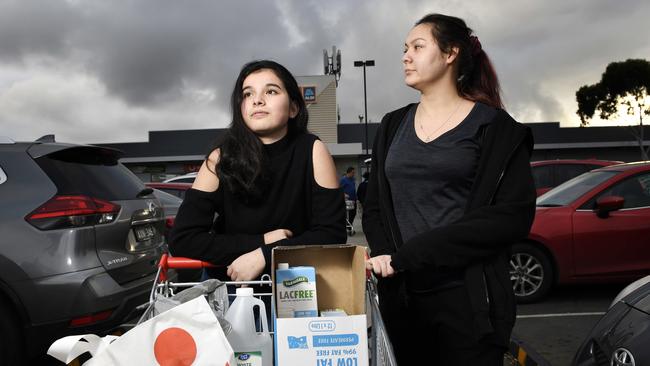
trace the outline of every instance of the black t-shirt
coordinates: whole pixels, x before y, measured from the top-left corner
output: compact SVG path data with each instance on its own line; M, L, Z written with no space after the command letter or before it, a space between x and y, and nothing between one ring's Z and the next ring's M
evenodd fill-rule
M237 199L222 181L215 192L205 192L193 189L188 190L176 217L170 247L172 255L194 258L225 266L241 255L261 247L267 262L265 272L270 273L270 255L272 246L264 245L263 234L280 228L292 230L294 237L275 243L279 245L339 244L346 242L344 197L341 189L322 188L314 179L312 151L316 136L309 134L289 135L275 143L265 146L271 173L271 181L261 202L246 204ZM213 277L227 280L224 268L212 272Z
M446 132L434 140L426 143L417 137L414 122L417 105L413 106L400 125L390 146L386 161L386 174L391 190L392 200L399 229L404 242L421 233L453 222L462 217L473 184L480 153L480 148L477 138L477 133L481 125L490 122L496 113L496 109L477 102L466 118L454 128Z

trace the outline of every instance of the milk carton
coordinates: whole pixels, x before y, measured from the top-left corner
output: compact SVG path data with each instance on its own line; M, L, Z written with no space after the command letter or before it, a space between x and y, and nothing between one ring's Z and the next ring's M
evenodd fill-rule
M287 263L279 263L276 273L276 289L277 311L277 318L284 318L313 317L318 317L318 307L316 291L316 275L315 268L307 266L289 267Z

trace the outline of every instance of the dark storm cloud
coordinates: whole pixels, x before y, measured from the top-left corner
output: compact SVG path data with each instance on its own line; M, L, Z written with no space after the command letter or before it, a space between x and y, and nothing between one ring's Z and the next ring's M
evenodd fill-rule
M18 121L49 121L40 126L77 126L86 124L88 136L97 141L97 134L110 133L109 125L123 137L130 134L123 130L152 129L224 127L228 122L228 97L241 65L254 59L271 58L283 63L296 75L322 75L322 49L341 48L343 62L337 97L343 122L356 122L358 114L363 114L363 90L362 69L353 67L353 60L375 59L376 66L367 69L368 112L370 121L378 121L385 112L418 98L418 94L404 85L401 61L403 41L414 22L428 12L439 12L461 16L475 30L493 61L501 80L507 107L518 119L525 121L575 120L575 91L582 85L596 82L608 63L634 57L647 59L650 52L646 18L650 11L650 2L643 0L611 1L607 0L543 1L500 0L496 1L436 0L381 1L249 0L235 1L201 0L180 1L174 0L0 0L0 125L19 126ZM65 98L53 98L60 88ZM135 127L137 120L146 120Z
M111 92L136 105L164 102L177 97L184 80L214 88L229 88L232 75L245 59L272 45L286 43L285 32L277 21L278 13L272 3L260 7L259 11L247 11L235 2L207 1L180 2L151 0L133 2L123 1L119 7L113 2L103 3L87 14L91 27L82 38L82 45L94 55L88 66L97 72Z
M213 1L209 0L185 2L149 0L141 1L87 1L69 5L65 2L31 1L10 2L2 5L0 28L0 58L18 61L37 54L60 58L68 48L77 51L74 56L91 72L100 77L110 93L133 105L149 105L177 98L185 80L216 89L230 88L234 75L244 62L257 58L281 55L289 40L277 7L273 2L255 2L243 7L239 2Z
M22 62L26 56L34 54L54 56L59 57L66 54L70 46L67 42L68 36L73 32L75 24L80 22L79 14L64 1L39 1L1 0L0 5L0 62Z

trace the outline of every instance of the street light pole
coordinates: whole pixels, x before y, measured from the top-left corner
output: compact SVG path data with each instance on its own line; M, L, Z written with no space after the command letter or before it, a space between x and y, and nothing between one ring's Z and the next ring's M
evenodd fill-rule
M354 61L354 67L363 67L363 78L364 100L364 111L365 133L365 155L368 156L368 119L367 104L366 81L366 66L370 67L375 65L375 60L367 60L365 61Z

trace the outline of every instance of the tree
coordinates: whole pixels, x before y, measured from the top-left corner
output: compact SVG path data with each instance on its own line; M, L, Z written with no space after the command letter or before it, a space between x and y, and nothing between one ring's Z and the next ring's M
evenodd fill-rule
M650 153L650 146L643 147L644 138L643 115L650 115L650 62L644 59L629 59L622 62L613 62L608 65L599 83L581 86L576 93L578 108L577 113L581 120L581 126L587 126L597 110L601 119L617 118L620 109L624 109L628 115L639 115L639 125L630 126L630 130L635 137L639 144L642 159L647 160Z

